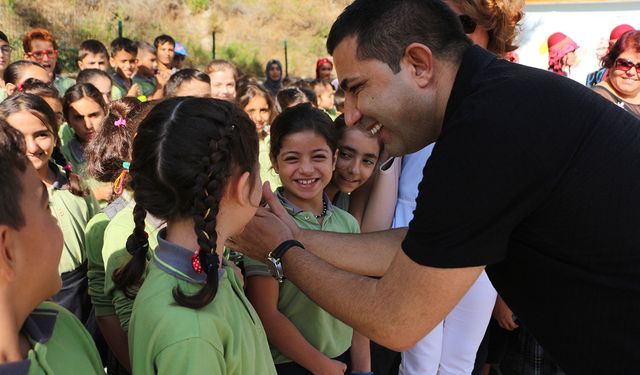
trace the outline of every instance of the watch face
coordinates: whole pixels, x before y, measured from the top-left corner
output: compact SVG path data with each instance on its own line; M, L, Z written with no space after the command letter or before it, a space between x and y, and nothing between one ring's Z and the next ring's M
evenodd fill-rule
M278 276L277 268L275 264L276 260L272 258L268 258L267 260L268 260L266 264L269 271L272 276L277 278Z

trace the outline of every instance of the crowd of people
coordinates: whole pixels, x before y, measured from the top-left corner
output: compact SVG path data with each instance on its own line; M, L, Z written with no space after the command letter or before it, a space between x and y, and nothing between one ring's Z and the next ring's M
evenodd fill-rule
M548 374L625 373L639 363L633 339L640 328L629 323L639 311L637 255L638 183L637 175L640 107L640 32L625 23L613 29L600 67L583 88L566 78L580 46L560 31L548 37L549 73L517 65L516 42L525 0L466 1L462 0L355 0L334 23L326 45L333 58L317 58L314 79L284 77L281 61L268 60L263 79L242 75L232 61L213 60L202 70L183 67L186 49L166 33L150 43L118 36L108 46L90 38L79 45L75 79L59 74L57 41L47 29L34 28L23 35L23 60L10 62L12 46L0 30L0 332L0 373L150 374L154 373L418 375L431 374ZM559 328L553 320L557 311L572 321ZM608 221L606 234L593 228L599 220ZM548 118L564 123L556 128Z

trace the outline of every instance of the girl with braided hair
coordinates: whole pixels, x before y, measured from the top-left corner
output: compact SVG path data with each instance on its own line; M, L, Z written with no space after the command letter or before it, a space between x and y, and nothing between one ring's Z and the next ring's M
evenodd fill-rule
M63 232L64 250L57 269L62 277L63 283L61 291L52 299L75 314L82 322L86 322L90 315L91 304L87 294L86 261L84 230L87 223L98 210L96 201L83 185L79 177L71 172L69 165L58 148L59 142L56 116L48 104L40 97L32 94L17 93L0 103L0 118L22 133L25 139L27 156L35 168L42 182L46 185L49 195L51 211Z
M135 228L125 243L132 259L114 275L115 285L131 294L136 293L128 334L133 373L202 374L275 374L265 334L258 316L245 296L237 276L222 259L225 241L231 236L240 232L256 212L261 196L258 156L258 142L255 126L241 110L228 102L209 98L175 97L157 104L139 126L133 145L133 156L129 171L135 202L133 213ZM151 253L151 235L145 229L145 218L150 215L166 222L166 227L158 232L156 249ZM153 259L146 265L149 256Z
M112 285L111 272L107 278L104 258L110 259L112 253L102 252L123 248L125 239L134 227L132 216L132 194L128 187L128 164L131 160L132 143L137 130L137 126L153 106L153 102L141 103L137 98L126 97L117 101L111 102L109 111L96 135L86 147L87 174L99 182L108 183L113 190L112 201L98 214L89 221L85 230L85 236L88 264L89 294L95 309L96 321L110 350L107 354L107 369L109 374L126 374L130 372L130 365L126 332L122 327L113 302L113 293L105 292L105 284ZM106 228L117 217L116 222L124 220L130 222L129 226L124 227L119 235L113 233L113 229L121 226L113 226L107 238L104 236ZM130 309L133 301L123 297L122 301L127 301ZM111 267L116 268L124 264L112 264ZM118 215L122 210L129 213L124 215Z

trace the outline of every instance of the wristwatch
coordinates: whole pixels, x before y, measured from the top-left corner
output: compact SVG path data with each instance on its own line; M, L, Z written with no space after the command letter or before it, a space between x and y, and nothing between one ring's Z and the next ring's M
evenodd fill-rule
M286 240L277 247L267 255L267 266L271 274L277 281L281 283L285 280L283 266L281 260L284 255L287 251L293 247L299 247L303 249L305 248L299 241L293 240Z

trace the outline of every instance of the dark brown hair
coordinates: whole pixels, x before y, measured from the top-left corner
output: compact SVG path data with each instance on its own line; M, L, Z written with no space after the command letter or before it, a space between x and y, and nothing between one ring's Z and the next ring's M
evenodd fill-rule
M24 216L21 210L20 204L23 187L21 183L20 175L25 172L29 162L25 154L25 146L24 139L21 133L12 127L5 120L0 120L0 179L2 182L0 185L0 225L7 225L15 229L20 229L25 223Z
M102 109L106 116L108 108L101 93L94 85L87 83L77 83L69 88L65 93L63 99L63 114L66 120L69 121L69 112L73 103L85 97L87 97L96 102Z
M206 284L195 295L185 295L178 286L173 292L174 299L179 305L196 309L203 307L212 301L216 294L218 286L218 258L215 253L217 242L217 215L225 187L230 177L244 172L257 173L258 141L254 126L246 114L234 105L225 101L207 98L175 97L158 103L141 123L133 144L133 157L130 167L131 185L136 203L134 210L135 229L127 241L127 249L133 256L129 263L114 273L113 278L116 286L131 296L133 289L139 286L144 272L149 244L144 230L146 213L166 221L193 218L199 248L199 260L207 276Z
M137 131L137 125L140 123L133 120L138 113L141 103L138 99L131 97L125 97L110 104L108 115L104 118L100 129L95 136L88 144L85 151L87 162L86 170L89 175L99 181L104 182L113 182L123 170L123 162L129 162L131 158L133 138Z
M70 165L60 150L60 141L58 133L58 125L56 119L56 115L46 101L37 95L26 93L18 93L6 99L0 103L0 119L6 120L11 114L23 111L27 111L39 119L48 129L54 138L55 145L51 156L55 163L64 169L68 182L70 191L75 195L82 197L87 196L88 192L81 182L79 176L71 172Z

